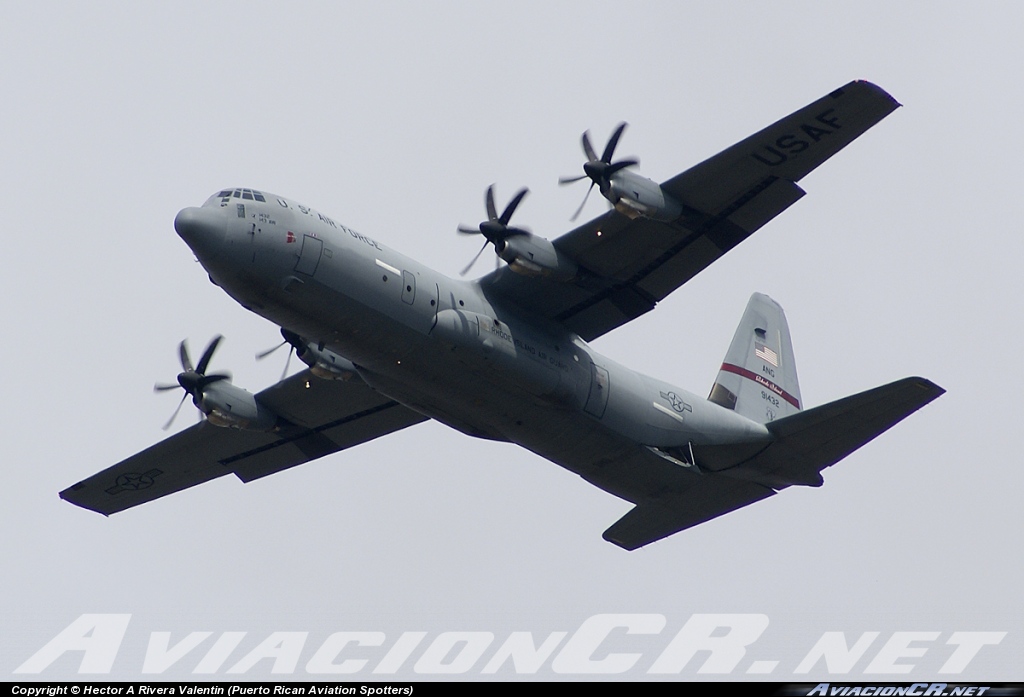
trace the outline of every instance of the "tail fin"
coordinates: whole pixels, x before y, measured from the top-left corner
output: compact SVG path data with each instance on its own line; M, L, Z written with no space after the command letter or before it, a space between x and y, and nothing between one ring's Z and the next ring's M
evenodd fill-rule
M754 292L748 303L708 399L712 402L760 423L769 422L795 414L801 410L801 398L789 329L782 307L766 295Z

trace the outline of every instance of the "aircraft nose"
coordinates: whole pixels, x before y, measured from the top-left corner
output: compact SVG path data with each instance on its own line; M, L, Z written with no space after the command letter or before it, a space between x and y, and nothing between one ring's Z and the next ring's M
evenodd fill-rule
M215 253L223 243L226 233L227 221L221 209L189 207L181 210L174 219L174 226L177 233L199 256Z

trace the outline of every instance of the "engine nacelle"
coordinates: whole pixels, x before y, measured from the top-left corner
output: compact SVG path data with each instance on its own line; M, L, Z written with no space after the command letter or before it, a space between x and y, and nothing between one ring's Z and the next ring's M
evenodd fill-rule
M660 185L651 180L626 170L621 170L613 175L609 186L600 193L611 202L617 211L632 219L644 217L667 222L677 220L682 215L682 207L680 203L664 191Z
M201 402L197 405L210 423L217 426L247 430L274 431L278 424L278 416L257 402L253 394L226 381L218 381L207 386L203 391Z
M532 234L510 236L496 244L496 251L501 258L506 261L514 272L532 276L547 276L558 280L567 281L575 277L578 268L576 263L559 253L549 240Z
M322 379L339 380L348 380L357 375L357 371L353 363L347 359L326 348L321 349L318 345L307 343L296 349L296 355L309 367L312 374Z

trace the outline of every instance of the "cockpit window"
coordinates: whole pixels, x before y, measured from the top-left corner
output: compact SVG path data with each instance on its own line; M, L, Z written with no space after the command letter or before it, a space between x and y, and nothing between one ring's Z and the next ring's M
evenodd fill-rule
M253 200L261 202L266 202L265 196L260 191L249 189L227 189L219 192L214 196L222 199L221 204L227 204L229 198L233 198L247 200Z

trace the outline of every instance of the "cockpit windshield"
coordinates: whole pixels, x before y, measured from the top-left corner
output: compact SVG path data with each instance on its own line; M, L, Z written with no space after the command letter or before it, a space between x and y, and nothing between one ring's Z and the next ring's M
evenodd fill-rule
M223 199L232 198L240 198L246 200L254 200L262 202L265 202L265 197L261 192L250 189L221 190L216 196Z
M256 190L244 188L237 188L235 189L225 189L211 196L207 201L205 205L213 205L218 202L221 207L227 206L231 198L261 202L266 202L264 194Z

